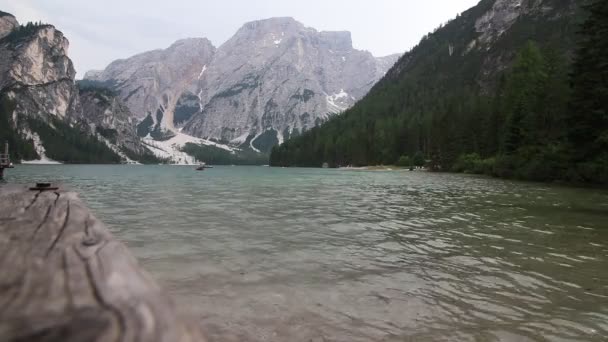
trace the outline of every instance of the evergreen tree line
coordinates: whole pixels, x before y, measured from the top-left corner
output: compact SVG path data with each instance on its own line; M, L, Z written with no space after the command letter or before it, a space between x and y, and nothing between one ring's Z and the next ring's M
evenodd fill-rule
M157 156L149 150L145 148L139 151L139 152L131 150L127 148L123 147L121 150L129 159L133 160L145 165L169 164L172 160L169 158L161 158Z
M478 15L469 13L424 38L412 52L405 55L381 82L373 88L369 95L345 113L273 149L269 163L274 166L320 166L326 162L332 166L394 164L412 164L415 156L422 154L428 167L434 170L491 174L501 177L548 181L557 180L608 184L608 1L595 1L585 7L588 15L580 28L572 17L543 22L536 18L521 18L490 51L464 49L471 38L467 30L459 30ZM493 73L491 77L480 82L481 74L501 68L498 56L508 56L511 50L515 57L505 70ZM471 11L483 11L489 2L483 1ZM574 36L577 48L572 50ZM404 69L395 76L398 68Z
M51 159L65 163L80 164L115 164L121 162L121 157L106 145L91 134L86 132L86 128L74 127L62 120L51 117L49 123L36 118L28 118L28 125L32 131L39 135L47 157Z
M11 161L16 163L22 160L31 160L38 159L39 157L35 149L33 141L30 139L26 139L17 132L13 123L11 114L15 108L15 104L10 100L6 94L1 94L0 99L0 153L4 153L4 147L5 143L9 143L9 150Z
M267 164L268 158L268 154L258 153L251 150L243 150L232 153L224 149L218 147L188 143L182 148L182 151L192 156L199 161L214 165L262 165Z
M39 135L45 150L45 155L51 159L67 163L121 163L121 158L104 143L100 141L93 135L87 132L86 127L71 126L70 124L51 116L48 122L39 118L29 117L21 119L17 116L17 121L13 123L12 116L15 106L14 100L10 100L5 93L0 98L0 146L3 152L4 143L8 141L11 160L15 163L19 163L23 160L34 160L40 158L34 146L33 140L25 138L19 131L26 128Z
M24 25L18 26L13 30L5 37L0 40L3 41L7 41L13 43L15 43L29 37L36 32L41 28L47 26L51 26L48 24L46 24L40 21L36 22L28 22Z

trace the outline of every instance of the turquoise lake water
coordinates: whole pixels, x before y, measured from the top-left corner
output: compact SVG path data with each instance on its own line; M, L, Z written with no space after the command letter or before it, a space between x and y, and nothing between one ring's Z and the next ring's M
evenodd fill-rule
M262 167L218 167L197 173L192 167L164 166L56 166L20 165L7 171L5 183L52 181L72 187L116 236L126 243L144 266L172 294L182 311L197 318L211 341L531 341L604 341L608 333L608 191L518 182L462 175L401 171L388 172L309 169L281 169Z

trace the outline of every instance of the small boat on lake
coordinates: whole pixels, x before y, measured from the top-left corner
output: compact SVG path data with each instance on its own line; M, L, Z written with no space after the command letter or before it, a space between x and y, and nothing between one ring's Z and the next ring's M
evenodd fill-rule
M209 166L204 163L200 164L195 170L200 171L205 171L203 170L210 168L214 168L211 166Z

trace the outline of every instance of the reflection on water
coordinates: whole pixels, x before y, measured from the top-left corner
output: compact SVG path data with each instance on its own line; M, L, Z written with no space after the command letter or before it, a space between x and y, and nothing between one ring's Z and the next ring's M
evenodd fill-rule
M555 341L602 341L608 334L608 192L455 175L418 172L369 172L251 167L220 167L197 173L188 167L151 166L19 166L7 175L8 182L27 182L50 179L67 183L75 188L113 232L130 246L143 264L173 295L184 311L197 315L212 341L401 341L405 340L514 341L550 340Z

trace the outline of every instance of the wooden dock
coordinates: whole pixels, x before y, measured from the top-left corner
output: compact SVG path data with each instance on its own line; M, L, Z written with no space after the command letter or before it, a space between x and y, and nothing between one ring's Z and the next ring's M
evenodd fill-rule
M0 341L167 341L206 341L196 324L179 316L170 298L138 264L125 245L115 239L102 223L94 217L86 206L75 193L43 185L39 188L33 187L0 185Z
M2 179L4 175L4 169L9 168L13 168L13 166L10 160L9 148L8 141L5 145L4 153L0 153L0 179Z

